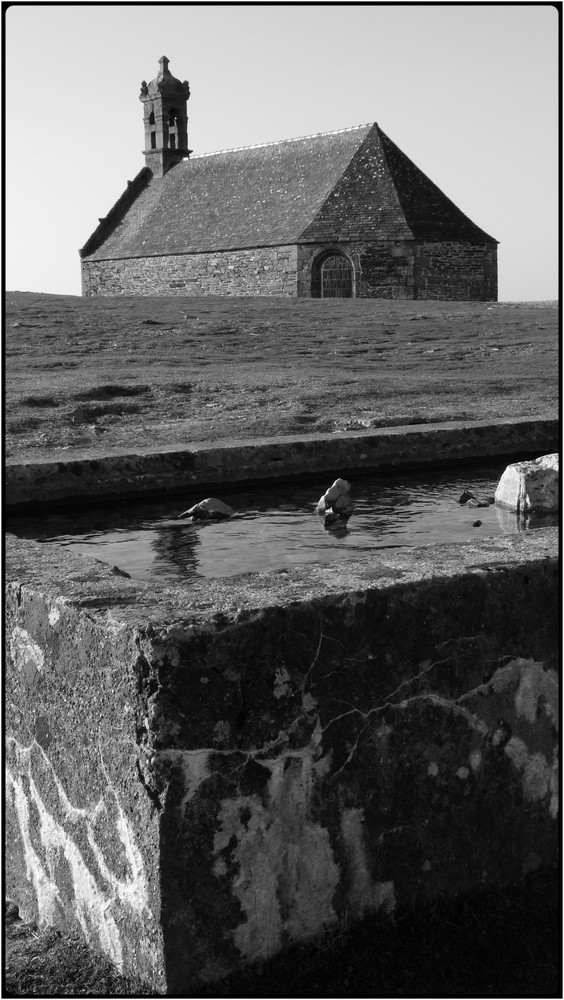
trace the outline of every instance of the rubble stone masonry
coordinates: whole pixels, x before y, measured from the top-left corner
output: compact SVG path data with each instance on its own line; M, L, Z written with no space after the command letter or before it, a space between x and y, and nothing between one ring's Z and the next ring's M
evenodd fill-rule
M153 257L137 257L118 260L84 260L82 267L82 295L266 295L290 297L316 297L319 293L318 266L327 251L344 253L351 262L354 275L354 297L359 298L394 299L430 299L497 301L497 247L449 242L383 242L365 243L349 241L327 245L311 244Z
M352 263L354 277L354 296L360 298L469 300L497 300L497 247L449 242L402 241L374 242L346 241L324 245L310 244L193 254L185 254L111 260L83 260L83 295L188 295L201 296L212 295L314 297L319 294L315 271L327 251L344 253Z
M414 283L417 293L415 297L421 299L497 301L498 293L497 270L497 245L477 245L452 242L424 242L418 244L414 262Z
M343 252L349 259L354 269L354 295L358 298L469 300L486 301L497 301L497 246L476 245L450 242L386 241L366 243L352 241L331 245L331 250ZM298 258L298 296L315 295L320 283L316 279L316 270L325 253L325 248L311 244L300 246Z
M296 272L297 246L281 246L270 248L259 248L231 251L110 260L83 261L82 294L86 296L139 295L195 295L283 296L295 297L297 293Z

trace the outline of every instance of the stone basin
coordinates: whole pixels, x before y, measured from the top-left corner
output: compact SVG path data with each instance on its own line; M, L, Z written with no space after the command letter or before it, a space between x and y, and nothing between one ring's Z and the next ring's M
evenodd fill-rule
M52 544L8 536L6 543L6 892L19 906L22 917L82 933L93 949L109 957L120 971L144 979L154 992L184 996L245 966L374 911L390 917L404 908L485 885L502 886L556 860L558 852L558 684L561 605L556 527L451 544L375 552L349 560L177 584L126 578L119 569ZM556 421L502 422L499 426L417 428L329 441L271 442L255 448L201 450L9 466L6 487L7 503L28 511L97 497L104 500L227 482L294 475L355 469L463 461L555 448Z
M174 587L124 578L104 565L51 544L7 538L7 847L6 890L26 918L82 931L92 947L108 956L122 972L141 976L156 991L181 994L336 926L374 911L390 915L406 906L487 884L503 885L556 858L559 840L557 814L557 683L560 611L557 530L546 529L467 543L377 554L360 560Z

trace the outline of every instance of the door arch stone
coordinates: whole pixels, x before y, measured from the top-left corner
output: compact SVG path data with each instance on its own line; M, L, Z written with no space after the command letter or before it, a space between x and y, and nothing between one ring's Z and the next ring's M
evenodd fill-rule
M355 297L355 270L352 260L339 248L325 248L313 262L312 271L312 282L311 291L312 297L327 297L348 298Z

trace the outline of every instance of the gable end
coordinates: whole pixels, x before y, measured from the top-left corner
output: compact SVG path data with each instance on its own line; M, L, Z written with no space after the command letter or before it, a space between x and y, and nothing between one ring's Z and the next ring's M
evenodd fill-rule
M95 252L111 234L124 218L139 195L148 185L153 175L149 168L144 167L128 185L126 189L108 213L106 217L99 220L99 224L79 253L82 259Z

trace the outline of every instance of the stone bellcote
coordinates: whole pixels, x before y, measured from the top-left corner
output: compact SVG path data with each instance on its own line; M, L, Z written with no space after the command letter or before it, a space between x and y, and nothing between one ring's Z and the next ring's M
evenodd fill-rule
M139 100L143 103L145 139L145 148L144 152L146 164L155 176L161 177L171 168L191 153L188 146L186 105L190 95L190 89L187 81L182 82L171 75L168 66L170 61L164 56L159 59L160 68L157 77L148 84L143 80Z

